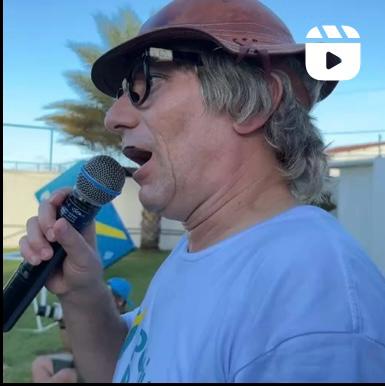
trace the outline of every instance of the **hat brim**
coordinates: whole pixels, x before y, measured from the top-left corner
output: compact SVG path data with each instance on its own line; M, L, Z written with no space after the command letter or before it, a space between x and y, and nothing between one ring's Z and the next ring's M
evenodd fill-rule
M161 29L157 29L138 36L110 50L95 61L92 68L91 74L91 78L96 87L104 93L114 98L121 85L123 78L127 76L127 72L131 64L144 49L151 46L171 46L178 41L197 41L204 42L218 46L233 54L239 52L239 46L235 42L223 39L218 39L206 32L192 28L180 27L169 27ZM258 44L258 49L267 51L271 56L281 56L294 55L298 56L301 60L305 61L305 44L288 43L286 44L262 44ZM334 89L338 82L336 81L325 81L321 91L320 100L326 98ZM332 66L334 63L328 63Z

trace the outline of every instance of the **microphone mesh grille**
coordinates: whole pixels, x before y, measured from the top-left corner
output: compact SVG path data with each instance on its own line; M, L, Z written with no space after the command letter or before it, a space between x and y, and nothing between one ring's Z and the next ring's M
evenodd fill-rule
M102 155L91 158L84 166L85 171L96 181L89 180L81 171L78 176L76 184L76 189L87 199L99 205L103 205L113 200L122 190L125 180L125 170L116 160L108 156ZM108 190L112 191L114 192L109 192Z

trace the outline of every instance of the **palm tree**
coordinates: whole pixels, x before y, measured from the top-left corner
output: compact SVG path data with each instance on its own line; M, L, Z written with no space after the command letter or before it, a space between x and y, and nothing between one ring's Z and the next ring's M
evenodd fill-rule
M84 66L84 70L69 71L64 74L70 85L80 96L80 100L65 100L52 103L44 108L56 110L53 113L37 118L47 124L56 127L65 134L64 142L87 147L92 150L116 153L119 149L119 138L104 129L104 115L113 102L112 98L103 94L95 87L90 78L90 73L92 65L98 57L107 50L120 44L136 35L140 25L140 21L132 11L127 9L120 9L115 17L110 18L99 13L94 17L99 34L103 42L103 46L87 43L80 43L70 42L69 47L79 58ZM151 213L143 209L141 228L141 248L148 249L158 249L160 229L160 216L155 213Z

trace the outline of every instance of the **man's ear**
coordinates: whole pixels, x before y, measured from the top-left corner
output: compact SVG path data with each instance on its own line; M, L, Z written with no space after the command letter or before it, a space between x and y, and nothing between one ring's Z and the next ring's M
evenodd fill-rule
M282 99L283 91L283 87L282 82L278 75L272 72L270 75L270 81L269 83L272 100L272 107L269 112L261 113L253 116L241 123L234 123L234 130L239 134L243 135L250 134L264 126L270 117L277 108Z

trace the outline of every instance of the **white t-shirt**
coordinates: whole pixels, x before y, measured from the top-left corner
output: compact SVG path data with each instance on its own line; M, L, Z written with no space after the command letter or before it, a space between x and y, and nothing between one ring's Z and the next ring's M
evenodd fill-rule
M189 253L187 237L183 237L155 275L140 307L123 316L131 328L123 347L115 371L113 382L211 382L376 381L385 380L385 279L369 258L333 217L318 207L306 205L293 208L247 229L197 253Z

